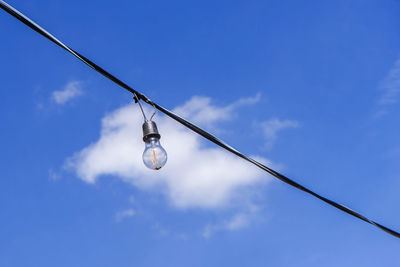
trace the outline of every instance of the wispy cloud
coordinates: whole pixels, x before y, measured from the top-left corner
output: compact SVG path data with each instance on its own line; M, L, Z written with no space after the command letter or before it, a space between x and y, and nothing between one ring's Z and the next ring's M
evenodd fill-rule
M212 99L208 97L198 96L194 96L182 106L175 108L175 112L181 116L203 127L213 127L216 122L221 121L232 119L234 114L234 110L240 107L257 103L261 99L261 94L257 94L255 97L242 98L228 105L220 107L212 104Z
M127 218L134 216L137 213L132 209L125 209L127 210L118 211L115 215L115 220L116 222L120 222Z
M52 99L55 103L60 104L64 104L73 99L79 96L83 93L81 89L81 82L77 81L71 81L66 84L62 90L54 91L52 94Z
M161 236L166 236L170 235L170 230L167 229L159 223L158 222L154 224L153 223L152 229L156 231L156 233L160 235Z
M49 179L53 181L57 181L61 179L61 177L60 173L59 173L52 169L49 169L48 171L48 175Z
M259 123L262 129L262 132L265 139L265 145L267 148L271 148L274 144L278 137L279 132L285 129L292 128L296 128L300 126L300 122L293 120L280 120L276 118Z
M384 79L380 84L379 88L383 93L380 98L378 102L379 110L375 113L374 117L379 117L386 114L388 111L388 107L397 103L400 91L400 59L397 60L392 68Z
M240 212L235 214L231 217L220 222L213 224L207 224L204 228L202 232L203 238L208 239L212 237L216 233L222 231L236 231L248 227L254 219L256 214L259 210L258 206L250 205L246 212Z
M137 106L132 104L118 109L102 119L102 128L99 140L81 150L67 161L67 165L74 170L79 178L89 183L95 183L102 175L112 175L143 190L155 192L160 192L165 195L171 205L177 208L193 208L214 209L240 202L248 191L249 187L253 188L257 185L266 184L270 181L270 177L261 171L239 158L218 148L212 147L205 147L201 138L170 119L163 116L157 117L157 123L162 136L161 141L167 152L169 160L165 167L158 171L150 171L143 165L141 157L144 146L142 140L141 125L143 120ZM196 117L198 122L215 122L227 118L234 109L246 103L257 101L255 100L240 100L226 107L220 107L211 105L209 100L203 101L203 105L195 110L209 110L199 115L187 102L174 110L186 114L191 118ZM255 156L259 160L271 166L271 162L264 158ZM200 100L193 97L189 102Z

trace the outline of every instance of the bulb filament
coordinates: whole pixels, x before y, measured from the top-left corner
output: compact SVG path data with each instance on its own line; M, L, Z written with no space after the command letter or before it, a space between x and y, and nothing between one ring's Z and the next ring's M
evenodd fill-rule
M148 152L150 152L151 160L153 164L156 164L157 163L158 155L157 151L154 150L156 149L152 149Z

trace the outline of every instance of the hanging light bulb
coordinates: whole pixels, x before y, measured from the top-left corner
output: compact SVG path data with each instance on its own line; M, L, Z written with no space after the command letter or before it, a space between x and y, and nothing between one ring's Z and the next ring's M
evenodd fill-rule
M142 126L143 132L143 140L145 143L145 149L142 156L143 161L146 167L154 170L158 170L162 168L166 164L167 160L167 154L165 150L161 145L159 141L161 137L159 133L155 122L151 121L156 113L156 108L153 103L154 110L149 121L147 118L140 102L140 99L136 93L134 93L134 99L136 103L138 103L144 119L144 122Z
M144 164L149 168L154 170L158 170L166 164L167 160L167 154L165 150L161 145L159 140L161 136L160 135L157 128L156 123L150 120L151 121L145 121L142 127L143 129L143 140L145 143L145 149L142 156Z

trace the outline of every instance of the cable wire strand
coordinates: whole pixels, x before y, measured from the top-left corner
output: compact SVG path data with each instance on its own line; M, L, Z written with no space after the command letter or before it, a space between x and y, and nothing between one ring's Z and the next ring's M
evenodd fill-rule
M400 233L399 233L376 222L367 218L359 213L336 202L324 197L301 185L280 173L268 167L253 159L246 156L221 140L195 125L154 102L141 93L132 88L96 64L66 45L16 9L5 2L0 0L0 7L5 11L29 27L76 57L84 63L115 83L126 90L132 93L136 97L138 101L141 100L151 105L166 115L180 123L194 132L207 139L213 143L260 168L281 181L311 195L332 206L363 221L375 226L389 234L398 238L400 238ZM139 103L145 119L146 120L142 107ZM153 113L152 118L155 113Z

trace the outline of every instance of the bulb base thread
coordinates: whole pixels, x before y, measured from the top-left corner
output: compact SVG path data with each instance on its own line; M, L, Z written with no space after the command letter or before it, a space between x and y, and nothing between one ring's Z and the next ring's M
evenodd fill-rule
M155 138L160 139L161 137L158 131L156 123L152 121L147 121L142 125L143 133L143 141L146 142L151 138Z

